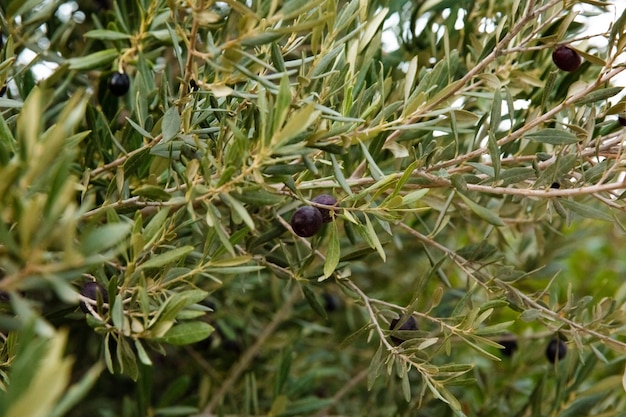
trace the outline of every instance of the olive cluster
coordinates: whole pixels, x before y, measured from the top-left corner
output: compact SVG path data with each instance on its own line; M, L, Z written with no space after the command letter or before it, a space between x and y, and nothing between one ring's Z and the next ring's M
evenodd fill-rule
M563 340L557 337L553 337L548 343L546 347L545 354L546 359L552 364L565 358L567 351L567 346ZM503 355L509 357L518 349L518 344L513 335L506 335L508 336L504 339L497 342L503 347L502 352Z
M291 226L293 230L298 236L305 237L311 237L318 233L321 228L323 223L328 223L333 221L336 213L337 200L333 196L326 194L321 194L310 200L314 203L330 207L328 208L320 208L312 206L303 206L297 209L291 220Z

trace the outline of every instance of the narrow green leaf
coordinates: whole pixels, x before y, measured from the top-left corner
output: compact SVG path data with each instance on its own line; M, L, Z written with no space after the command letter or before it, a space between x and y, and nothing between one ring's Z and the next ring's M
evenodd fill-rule
M223 246L232 256L236 256L236 253L227 232L221 223L220 218L219 212L216 207L209 203L207 206L206 220L208 225L212 228L214 233L216 233L219 239Z
M271 55L274 66L279 73L285 72L285 65L281 49L277 42L273 42L271 45Z
M372 39L379 30L379 28L382 24L389 10L388 8L381 8L375 16L370 17L367 21L367 23L361 35L359 42L359 52L362 52Z
M181 126L181 119L180 115L176 106L171 106L166 112L163 117L162 124L162 137L163 135L162 143L166 143L175 137L179 133Z
M347 194L352 195L352 191L346 180L341 167L338 162L334 154L330 155L333 166L333 170L335 178L338 181L342 188Z
M411 385L409 379L408 371L404 370L401 377L402 383L402 390L404 397L407 402L410 402L411 398Z
M458 194L469 208L479 217L491 224L498 226L504 226L504 222L494 213L488 209L479 205L463 194L459 192Z
M127 117L126 119L134 129L142 135L142 136L150 139L154 139L152 135L142 127L138 124L129 118Z
M144 228L143 233L144 241L148 242L155 238L159 232L159 231L163 230L165 222L168 218L169 214L169 208L166 207L159 210Z
M85 56L70 58L68 61L70 69L82 71L103 67L110 64L119 55L119 51L115 48L111 48L93 53Z
M293 18L298 16L318 6L325 0L292 0L286 2L282 7L278 13L283 16L283 19Z
M15 152L15 139L13 135L2 114L0 114L0 165L6 165L10 159L11 155Z
M83 36L87 38L92 38L102 40L117 40L130 39L132 35L124 33L111 30L101 29L97 29L86 32Z
M103 338L104 354L104 358L106 366L110 373L114 373L115 369L113 363L112 357L110 349L111 344L110 344L109 340L111 337L111 333L106 333L105 337Z
M207 323L198 321L191 322L184 322L171 327L161 339L166 343L174 345L186 345L198 342L207 338L213 333L214 329L212 326Z
M152 362L149 356L145 350L140 340L136 339L134 344L138 355L140 360L144 365L151 366Z
M72 361L63 355L67 341L67 332L55 332L53 338L46 340L34 340L30 347L21 348L17 358L13 361L11 369L11 382L9 394L13 394L11 400L3 417L40 417L47 416L62 397L63 392L70 381L71 366ZM31 372L30 379L26 381L16 372ZM29 364L24 360L29 357L34 361ZM12 387L19 382L22 383L17 387ZM24 369L30 365L31 369Z
M549 73L547 78L545 82L545 86L541 90L541 109L545 109L549 102L550 98L554 92L554 86L556 82L558 75L560 71L556 70Z
M241 255L243 256L238 256L224 259L220 260L211 260L208 265L211 267L233 267L242 265L249 262L253 259L251 255Z
M288 141L306 130L314 121L318 119L321 112L316 110L315 109L315 104L311 103L290 115L286 124L281 130L275 133L271 140L272 145L274 148L278 148Z
M283 126L287 117L288 112L289 112L292 100L291 89L289 79L286 73L281 79L281 80L274 110L274 116L273 125L274 131L279 131Z
M530 167L514 167L502 172L500 178L503 185L507 185L519 183L524 181L535 176L535 171Z
M293 350L289 347L283 352L277 374L274 392L274 397L278 397L279 395L284 393L284 389L286 384L289 379L292 362L293 354Z
M259 271L264 269L266 267L259 265L247 265L249 266L217 267L209 267L201 269L204 272L211 273L211 272L223 274L244 274Z
M360 141L359 141L362 151L368 163L369 169L372 176L376 181L381 179L386 175L382 171L378 166L369 152L366 146Z
M404 97L405 107L406 107L412 92L416 77L417 73L418 65L418 57L416 54L409 62L407 71L404 82Z
M575 144L580 140L576 136L566 131L560 129L552 128L547 128L542 130L525 135L524 137L529 140L550 144L555 145L560 145Z
M9 99L5 97L0 97L0 108L13 108L18 109L22 107L23 107L24 103L23 102L19 100Z
M155 256L139 266L138 270L140 269L157 268L171 263L180 259L184 257L190 253L194 250L194 246L184 246L179 248L173 249Z
M603 211L586 204L582 204L577 202L573 200L563 199L558 199L562 206L574 213L586 218L595 219L608 222L613 222L614 218L609 214Z
M283 415L289 401L288 400L287 396L283 394L276 397L273 401L270 410L268 414L270 416L274 416Z
M424 189L420 189L415 191L413 191L403 196L402 200L402 204L405 206L410 206L412 205L424 197L429 191L429 189L425 188Z
M379 255L383 261L386 261L386 255L381 243L368 216L365 214L366 228L365 230L368 237L369 237L369 241L372 247L376 249Z
M336 59L339 54L345 51L345 44L341 43L322 56L317 64L313 69L311 73L311 78L314 79L318 77L324 73L330 65L332 61Z
M589 416L595 414L591 411L608 396L608 392L601 392L593 394L587 395L583 395L575 399L568 408L561 413L559 413L559 417L578 417Z
M230 194L226 193L221 193L220 197L224 203L230 207L242 220L246 224L250 230L255 230L255 223L246 209L237 199L233 198Z
M82 400L97 381L104 367L103 363L101 361L94 364L81 379L81 380L69 387L66 393L54 407L54 409L46 417L61 417L65 415Z
M490 117L489 127L490 133L494 133L498 131L501 121L501 112L502 102L500 90L496 89L494 92Z
M392 198L398 195L408 180L413 174L413 172L417 167L420 162L416 160L411 163L404 171L402 175L398 181L397 181L393 192L388 198Z
M241 46L252 47L259 46L271 43L276 41L280 39L283 35L275 31L266 31L244 37L241 41Z
M383 345L384 344L380 343L378 348L370 363L368 371L367 382L367 387L370 391L374 384L380 373L380 368L383 362Z
M625 8L619 18L613 22L609 36L607 50L611 50L614 46L615 40L624 36L626 25L626 10ZM617 51L618 55L621 51Z
M501 152L496 139L495 135L491 129L488 134L488 147L489 155L491 159L494 172L494 180L498 180L499 178L501 166L500 156Z
M131 225L124 223L116 223L112 224L108 224L93 230L88 233L81 243L81 250L83 254L88 255L98 253L114 246L121 242L130 233Z
M624 87L609 87L594 91L588 94L575 102L580 105L593 103L599 101L605 100L616 95L624 90Z
M455 174L450 175L449 179L451 183L452 186L457 190L463 193L467 191L467 182L462 174L457 173L453 173Z
M306 299L309 304L318 315L325 319L329 318L325 310L319 302L313 291L307 286L303 284L302 289Z
M339 262L340 256L340 242L337 221L334 221L329 224L330 233L329 231L329 239L325 262L324 265L324 277L326 278L330 277L335 270Z
M120 332L124 332L124 309L123 302L121 294L117 294L114 300L111 316L114 325Z
M118 363L120 364L123 373L128 376L134 381L138 381L137 380L139 373L135 354L125 338L121 338L118 340L117 353Z
M284 203L285 197L278 194L274 194L264 189L257 186L253 186L249 187L245 187L238 190L239 191L232 194L233 197L244 203L258 207L271 206Z
M161 417L161 416L165 417L172 416L186 416L195 415L199 413L199 411L197 407L181 405L172 406L156 408L154 411L155 415Z

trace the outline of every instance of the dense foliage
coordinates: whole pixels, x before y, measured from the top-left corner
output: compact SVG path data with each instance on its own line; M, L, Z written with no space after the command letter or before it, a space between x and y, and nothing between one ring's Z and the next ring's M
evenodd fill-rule
M230 415L504 416L620 416L625 408L626 299L624 247L624 129L618 116L626 110L617 78L626 68L620 59L626 46L626 14L619 16L608 1L528 0L385 1L381 0L134 0L3 0L1 7L0 128L0 415L8 417ZM589 16L603 15L605 27L587 25Z

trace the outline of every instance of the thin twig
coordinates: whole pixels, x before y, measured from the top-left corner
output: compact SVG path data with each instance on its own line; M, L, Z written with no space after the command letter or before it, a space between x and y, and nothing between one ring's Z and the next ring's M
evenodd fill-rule
M198 14L202 12L204 8L204 0L198 0L198 4L192 8L193 18L191 30L189 37L188 53L185 65L185 72L183 76L183 81L180 88L179 97L180 99L188 92L190 80L191 80L193 62L196 49L196 43L200 22L198 16Z
M493 62L496 58L502 54L504 49L509 43L519 32L523 30L527 23L534 19L538 15L561 1L562 0L553 0L550 3L530 12L514 26L496 46L493 51L466 73L462 78L456 81L460 87L451 90L439 97L427 106L419 109L419 112L402 122L403 125L414 123L430 111L456 94L471 80ZM403 134L404 130L395 130L385 141L385 145L395 141ZM364 171L365 159L355 171ZM486 150L482 150L479 154L483 154Z
M153 147L161 141L162 135L160 134L147 144L143 145L143 146L125 154L125 155L119 157L115 160L111 162L93 170L90 175L93 177L99 175L104 172L109 171L114 168L125 163L129 159L133 156L144 151Z
M518 290L510 284L498 279L494 279L490 282L494 283L499 287L509 293L513 293L526 304L534 309L541 311L544 315L557 322L566 324L572 329L596 338L610 348L622 352L626 352L626 343L617 340L591 329L587 328L584 324L580 324L565 317L540 304L524 293ZM469 270L468 266L471 263L453 251L433 240L428 238L404 223L400 223L399 226L421 241L440 250L444 253L459 267L477 282L477 283L486 288L486 284L484 280L476 276L474 272Z
M332 397L330 404L318 412L315 417L330 417L328 414L328 410L333 406L339 402L351 389L355 387L359 384L367 377L369 369L365 368L352 378Z
M367 295L353 282L349 280L345 280L344 284L359 295L364 304L372 323L374 326L383 344L388 351L397 352L397 348L393 347L387 340L383 331L377 319L376 313L375 313Z
M552 188L544 190L501 187L496 187L473 184L467 184L468 190L476 191L486 193L502 195L518 195L530 197L555 197L576 196L594 194L607 191L626 188L626 182L617 182L613 183L601 184L577 188L565 189L552 189Z
M221 384L219 389L211 398L208 404L201 413L195 417L213 417L213 410L217 407L224 397L232 388L241 375L249 366L255 357L265 345L267 341L276 330L281 323L289 317L293 305L300 295L300 290L298 286L295 286L280 308L275 314L271 322L266 326L253 345L246 350L235 365L229 370L227 379Z

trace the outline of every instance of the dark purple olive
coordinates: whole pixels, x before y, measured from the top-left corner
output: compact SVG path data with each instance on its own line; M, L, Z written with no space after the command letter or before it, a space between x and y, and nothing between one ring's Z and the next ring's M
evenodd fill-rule
M621 126L626 126L626 115L619 115L618 117L618 121Z
M108 80L108 87L110 92L114 95L120 97L124 95L128 92L130 85L130 81L129 77L126 73L122 72L114 72Z
M97 300L97 294L100 293L103 302L108 304L108 293L105 288L96 282L89 282L84 285L80 291L80 294L92 300ZM80 301L80 306L81 310L85 313L89 313L89 310L85 302Z
M579 54L573 49L569 47L561 45L559 46L553 51L552 56L553 61L558 68L564 71L570 72L576 70L581 64L581 58Z
M311 201L315 203L330 206L336 206L337 202L336 198L328 194L322 194L313 198ZM334 221L334 213L338 210L332 210L324 208L318 208L322 216L323 223L328 223ZM333 212L331 215L331 211Z
M329 312L333 312L338 310L341 306L341 299L335 294L327 292L324 292L322 295L324 302L324 306L326 311Z
M545 353L546 357L550 363L554 363L558 360L562 360L566 355L567 351L567 347L565 343L561 340L556 338L549 341Z
M555 189L559 189L561 187L560 184L561 183L555 182L551 184L550 188Z
M304 206L297 209L291 220L291 225L294 232L301 237L310 237L316 234L321 229L322 223L322 215L317 208L310 206Z
M413 331L418 330L418 326L417 321L414 316L409 316L404 322L401 326L397 327L400 322L402 318L393 319L390 324L390 330L392 331L396 330ZM391 337L392 342L396 345L400 345L405 340L393 335Z
M507 335L507 339L499 340L498 343L504 347L501 351L503 355L507 357L511 357L518 348L518 344L516 339L511 335Z

